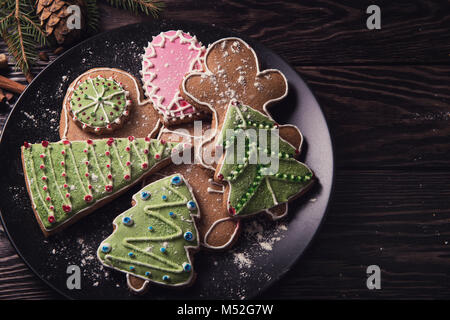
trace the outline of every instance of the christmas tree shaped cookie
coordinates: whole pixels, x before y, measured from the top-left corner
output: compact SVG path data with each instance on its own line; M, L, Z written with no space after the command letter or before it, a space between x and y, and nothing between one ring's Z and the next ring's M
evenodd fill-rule
M224 123L217 142L223 146L224 152L222 158L216 170L215 180L227 182L224 195L224 204L231 215L246 216L264 211L296 198L309 189L313 181L313 173L306 165L295 159L297 150L289 143L279 136L279 126L267 116L256 110L233 101L229 106Z
M199 211L190 186L186 182L183 176L176 174L151 183L145 187L133 196L133 207L116 217L113 222L114 226L114 231L111 236L104 240L97 251L98 257L104 265L126 273L130 288L135 291L143 291L149 282L171 286L180 286L190 284L194 277L191 255L199 246L198 234L195 224L194 218L199 216Z
M135 138L131 136L127 138L115 138L71 142L67 140L51 143L44 141L39 144L33 144L25 143L22 149L22 158L26 183L36 217L45 235L49 235L72 223L112 199L144 177L170 162L171 153L183 146L147 138Z

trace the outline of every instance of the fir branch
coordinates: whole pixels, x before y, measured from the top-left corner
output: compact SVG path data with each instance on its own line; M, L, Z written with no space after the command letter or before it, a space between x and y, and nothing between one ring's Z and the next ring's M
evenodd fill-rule
M164 7L164 2L161 0L107 0L108 3L115 7L120 7L128 10L136 14L140 11L147 15L151 14L155 17L157 17Z
M87 9L87 20L88 32L90 32L97 31L98 27L99 19L100 18L97 4L97 0L85 0L86 5Z
M37 59L37 45L44 46L46 43L46 38L44 33L38 23L34 14L34 9L32 1L28 0L4 0L0 5L0 34L7 46L9 52L14 58L16 62L16 68L20 68L29 80L31 77L30 67Z

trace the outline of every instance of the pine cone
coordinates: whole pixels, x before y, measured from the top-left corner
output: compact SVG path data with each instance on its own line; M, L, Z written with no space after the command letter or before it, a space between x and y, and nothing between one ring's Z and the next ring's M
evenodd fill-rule
M69 45L80 39L85 28L86 23L86 5L84 0L37 0L37 14L40 18L41 24L48 37L53 35L59 45ZM67 8L71 5L78 5L81 10L81 29L68 29L67 22L71 13L67 12Z

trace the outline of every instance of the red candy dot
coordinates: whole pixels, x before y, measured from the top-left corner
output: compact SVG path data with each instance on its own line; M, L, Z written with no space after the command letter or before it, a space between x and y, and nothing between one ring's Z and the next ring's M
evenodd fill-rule
M45 177L44 175L42 178L43 181L46 181L47 179L46 175Z
M108 145L111 146L113 144L114 140L113 138L109 138L107 142Z
M150 138L148 137L146 137L144 138L146 142L149 142L150 140Z
M128 153L130 151L130 147L127 146L125 149Z
M87 165L89 165L89 161L85 161L85 165L89 166Z
M129 141L133 141L134 140L134 136L129 136L128 139Z
M89 173L87 171L85 174L86 177L89 177Z
M164 145L166 144L166 141L164 140L160 140L161 144Z
M129 162L128 160L126 163L126 166L130 166L131 164L130 160Z
M130 178L130 177L127 173L125 176L124 174L124 179L127 180L131 179Z
M224 177L223 174L220 174L216 177L220 180L223 180Z
M63 188L68 188L68 186L69 185L65 184L64 183Z
M236 211L235 208L234 208L230 206L229 211L229 212L231 215L235 215Z
M143 150L144 154L148 154L149 152L149 150L147 149L145 149Z
M51 197L47 196L46 199L46 201L51 201Z
M43 190L46 191L47 190L47 186L43 186Z
M66 193L65 197L68 198L70 197L70 193Z
M45 158L45 154L41 154L40 157L41 158Z
M62 177L66 177L66 173L64 171L61 175Z
M70 141L69 140L65 140L64 139L63 144L68 145L70 144Z
M25 146L23 147L28 148L32 146L27 142L25 140L24 145Z
M84 149L83 152L86 153L89 151L86 149Z
M52 204L49 208L50 210L54 210L54 206Z
M106 156L110 156L110 152L108 151L106 151L105 154Z
M88 189L91 190L92 190L93 186L92 188L92 185L88 185Z
M54 216L50 216L49 215L48 220L50 223L54 223L56 220Z
M84 198L85 201L87 202L91 202L93 199L92 195L86 195Z
M111 180L112 179L112 175L110 174L108 174L107 178Z
M70 205L67 205L63 204L62 207L63 211L66 212L66 213L71 212L72 209Z
M161 159L160 158L160 154L155 154L154 158L157 160Z
M105 189L107 192L110 192L114 189L113 188L111 185L107 185L106 184Z
M146 163L142 163L142 165L141 165L143 169L147 169L148 168L148 164Z
M61 161L61 166L64 166L65 164L65 162L63 161Z
M62 155L65 155L65 151L63 149L61 152Z
M93 141L90 139L88 139L87 142L89 145L93 144Z
M43 169L41 170L45 169L45 165L43 164L41 164L40 167L40 169Z
M49 144L49 142L45 140L41 142L41 143L43 147L47 147Z

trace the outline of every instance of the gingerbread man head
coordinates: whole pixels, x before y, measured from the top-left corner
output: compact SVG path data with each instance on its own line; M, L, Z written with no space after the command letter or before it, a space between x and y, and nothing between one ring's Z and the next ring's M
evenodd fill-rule
M269 115L266 109L269 104L279 100L287 95L288 88L286 78L279 70L271 69L260 71L258 59L253 49L245 42L238 38L224 38L210 45L205 55L205 71L189 73L182 81L181 90L183 97L192 104L208 112L212 112L219 130L224 119L230 101L234 99L251 106L255 109Z

